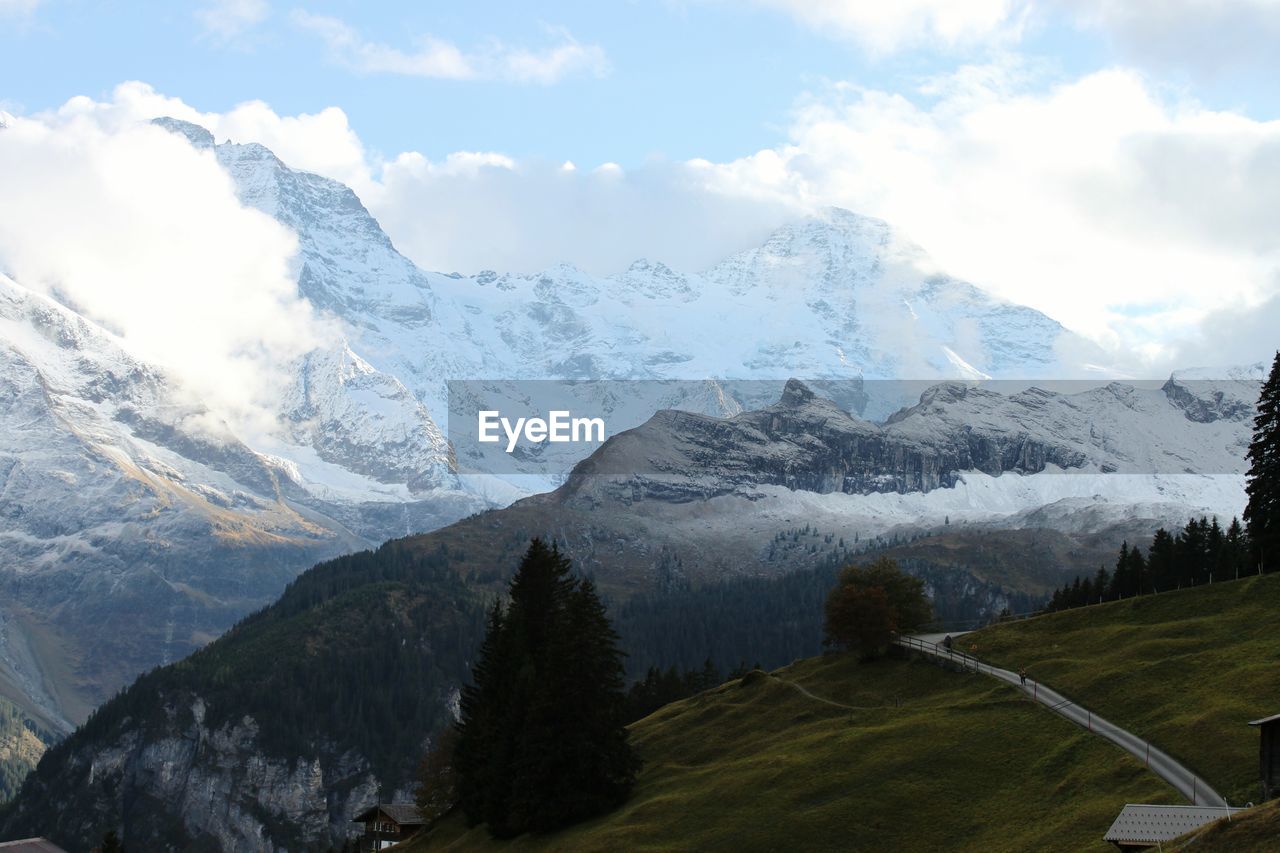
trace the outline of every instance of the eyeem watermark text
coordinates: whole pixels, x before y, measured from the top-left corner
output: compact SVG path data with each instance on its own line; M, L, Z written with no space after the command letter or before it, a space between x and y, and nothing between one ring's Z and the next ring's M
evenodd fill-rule
M499 430L506 436L506 452L512 454L522 435L527 443L535 444L544 442L559 443L597 442L602 443L605 439L605 424L602 418L573 417L568 410L552 410L546 419L539 417L519 417L513 422L496 410L479 410L478 415L478 441L485 443L497 443L502 440Z

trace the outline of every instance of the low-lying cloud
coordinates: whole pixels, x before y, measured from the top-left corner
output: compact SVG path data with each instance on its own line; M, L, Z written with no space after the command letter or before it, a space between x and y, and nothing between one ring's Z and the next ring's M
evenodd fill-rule
M118 335L129 352L174 374L182 387L242 430L270 429L272 404L288 362L327 337L325 325L296 293L295 236L268 216L240 205L231 182L210 153L197 151L179 137L147 124L102 122L93 110L67 106L60 115L14 119L0 133L0 183L7 199L0 207L0 266L25 287L59 297Z

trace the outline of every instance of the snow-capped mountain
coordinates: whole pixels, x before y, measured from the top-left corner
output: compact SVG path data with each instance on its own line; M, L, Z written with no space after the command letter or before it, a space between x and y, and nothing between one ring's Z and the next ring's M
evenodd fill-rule
M249 447L212 413L177 389L165 371L134 358L114 335L71 310L0 275L0 590L0 676L32 716L54 730L65 730L140 669L184 656L272 597L303 567L323 557L380 542L390 534L437 527L483 506L476 498L458 491L442 436L411 393L346 350L313 353L299 366L298 381L283 401L288 432L267 451Z
M677 272L659 262L640 260L618 274L598 278L564 264L536 273L482 272L472 276L423 272L402 256L350 189L333 180L291 169L260 144L216 143L205 129L170 118L156 122L213 152L234 181L243 202L274 217L297 233L300 245L299 290L312 304L344 320L350 346L369 364L403 382L441 421L446 379L764 379L782 381L793 375L809 380L1084 377L1100 374L1103 355L1096 347L1038 311L1007 302L939 271L922 250L882 221L833 208L781 228L761 246L736 255L700 273Z
M0 466L4 473L0 504L4 597L0 615L0 673L30 699L29 710L59 730L105 697L99 687L79 695L67 681L117 685L140 665L184 653L223 627L256 591L260 596L286 579L269 556L272 543L288 543L305 554L332 535L279 502L280 471L229 434L217 435L202 408L181 402L162 372L130 357L112 336L65 308L0 276ZM28 639L45 633L85 637L75 626L114 624L128 631L100 630L75 653L84 670L65 674ZM226 542L241 542L245 547L219 554ZM192 601L196 589L209 598L199 604ZM140 660L137 645L149 647ZM215 567L208 557L226 558Z
M201 403L180 394L163 370L130 354L127 343L69 307L0 278L0 586L0 676L33 714L62 729L139 671L186 653L273 597L296 571L325 556L442 525L528 493L530 486L460 475L447 430L448 379L488 379L486 399L468 399L464 412L493 401L520 402L519 379L697 380L643 397L630 386L570 385L586 404L608 408L613 432L641 424L663 406L723 417L774 403L791 375L838 401L840 411L880 419L920 396L879 379L1081 378L1100 373L1101 352L1042 313L1003 301L939 271L920 250L883 222L834 208L786 226L762 244L698 273L643 260L612 276L594 276L566 265L535 273L444 274L422 271L400 253L348 186L291 168L262 145L217 141L204 128L171 119L156 120L223 166L243 200L296 232L298 292L331 321L333 338L293 364L273 435L238 436ZM975 395L971 409L948 408L947 436L963 418L982 419L985 404ZM1185 405L1207 417L1233 405L1194 396ZM1039 416L1030 405L1009 423L1021 428ZM1019 510L1052 502L1037 491ZM907 428L895 421L877 429L894 436ZM814 491L823 500L855 497Z

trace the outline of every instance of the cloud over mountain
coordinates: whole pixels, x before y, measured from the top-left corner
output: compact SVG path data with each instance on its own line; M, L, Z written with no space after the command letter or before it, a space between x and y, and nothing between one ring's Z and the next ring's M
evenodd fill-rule
M105 121L92 108L80 109L72 103L58 115L16 119L0 133L0 180L10 200L0 208L0 268L26 287L51 294L118 334L126 347L138 357L171 370L193 394L248 429L264 426L264 405L277 391L280 367L326 336L323 323L297 294L294 235L269 217L241 205L230 180L211 155L154 126Z
M1170 96L1132 70L1114 69L1063 79L1027 62L1008 60L931 78L905 95L836 82L799 101L786 143L727 162L654 160L632 168L519 159L499 152L465 151L434 159L412 151L384 158L366 147L340 108L287 116L256 100L221 113L204 113L137 82L119 86L108 101L72 100L59 114L87 116L112 132L158 115L171 115L207 126L218 140L261 141L294 166L336 178L354 188L402 251L424 268L473 273L485 268L531 272L564 261L596 274L614 274L641 256L695 271L756 243L784 221L831 204L889 220L928 249L944 268L1048 314L1112 347L1134 372L1158 374L1214 350L1205 319L1231 305L1246 311L1276 296L1280 255L1267 223L1276 220L1280 125ZM1265 357L1274 342L1251 325L1232 341L1243 362Z

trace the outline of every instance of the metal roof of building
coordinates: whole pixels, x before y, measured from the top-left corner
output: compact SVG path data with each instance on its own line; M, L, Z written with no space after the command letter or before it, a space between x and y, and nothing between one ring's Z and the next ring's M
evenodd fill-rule
M1276 714L1271 716L1249 722L1249 726L1258 726L1280 720L1280 714Z
M426 822L415 805L411 804L378 804L370 807L353 818L352 822L363 822L374 817L380 811L401 826L425 825Z
M7 853L67 853L64 849L43 838L30 838L28 839L0 842L0 849Z
M1151 844L1172 840L1214 821L1226 817L1235 810L1205 806L1128 804L1122 811L1104 837L1105 841L1116 843Z

